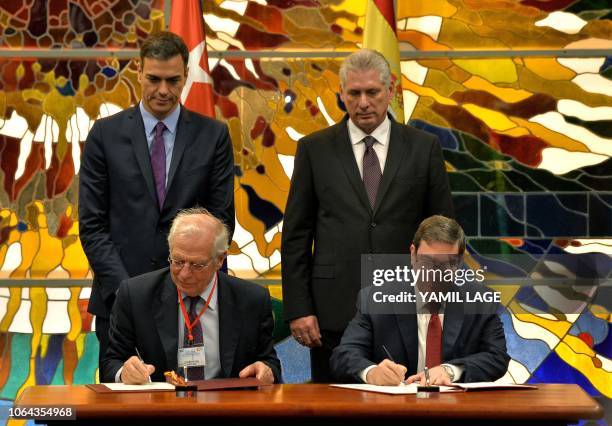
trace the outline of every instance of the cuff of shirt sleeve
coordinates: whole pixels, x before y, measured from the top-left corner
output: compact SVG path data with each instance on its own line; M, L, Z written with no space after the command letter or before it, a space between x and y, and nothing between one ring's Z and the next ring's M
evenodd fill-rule
M121 375L123 368L123 367L124 366L120 367L120 368L115 375L115 383L121 383Z
M453 382L458 382L460 379L464 371L464 368L462 367L450 364L441 364L444 365L449 366L453 371L454 375L454 379Z
M366 378L369 371L377 366L378 365L372 365L362 370L359 374L359 376L363 383L367 383L367 382Z

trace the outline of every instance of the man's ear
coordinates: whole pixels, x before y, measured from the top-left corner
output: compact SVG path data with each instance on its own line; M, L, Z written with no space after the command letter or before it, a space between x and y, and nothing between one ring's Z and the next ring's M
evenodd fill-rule
M414 244L412 243L410 247L410 252L411 256L414 256L416 253L416 249Z
M136 61L137 71L137 78L139 82L141 82L143 77L143 62L141 59L137 59Z
M340 98L342 101L342 102L346 104L344 97L344 90L342 86L343 85L340 85L339 90L339 94Z
M217 261L216 269L219 270L223 264L223 263L227 256L227 251L224 252L218 256L216 261Z

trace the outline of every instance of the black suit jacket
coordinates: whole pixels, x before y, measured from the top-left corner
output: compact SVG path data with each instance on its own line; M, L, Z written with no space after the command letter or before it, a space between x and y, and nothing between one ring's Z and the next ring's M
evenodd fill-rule
M372 292L377 290L371 287L365 289L360 293L356 315L349 324L342 338L340 345L334 349L330 362L332 374L341 382L360 383L359 373L370 365L378 364L388 357L383 348L387 348L394 361L407 367L409 375L416 374L418 359L418 336L416 315L400 313L403 308L394 304L388 314L372 314ZM510 358L507 352L503 326L497 314L498 303L481 302L477 308L458 302L447 302L445 307L442 340L442 362L464 367L464 371L459 381L467 382L493 381L503 376L507 370ZM473 293L485 291L482 286L475 284L466 284L462 287L455 287L465 301L467 292Z
M309 315L317 315L321 329L342 332L355 312L355 302L360 286L360 258L363 253L408 253L414 233L422 220L434 214L452 217L453 213L449 184L439 144L435 136L391 120L391 133L386 161L374 209L370 205L354 156L345 117L342 122L305 137L298 143L293 174L284 218L282 238L282 276L284 317L286 321Z
M110 344L101 366L101 381L114 382L116 373L126 360L135 354L136 346L146 363L154 365L156 369L151 378L155 381L165 381L163 373L170 370L177 371L178 330L179 324L177 291L167 267L159 270L126 280L120 286L110 320ZM257 361L265 362L272 370L277 383L281 381L281 367L274 348L273 335L274 323L269 292L261 286L219 272L218 291L219 325L219 349L221 365L221 377L238 377L239 372L248 365Z
M95 122L85 143L80 172L79 207L79 228L81 243L94 273L94 279L88 311L105 319L109 317L116 290L124 279L167 266L168 248L166 239L172 219L180 209L197 206L203 206L228 225L233 232L234 224L233 177L233 153L227 125L181 107L167 185L165 203L160 213L158 204L149 152L141 113L136 106Z

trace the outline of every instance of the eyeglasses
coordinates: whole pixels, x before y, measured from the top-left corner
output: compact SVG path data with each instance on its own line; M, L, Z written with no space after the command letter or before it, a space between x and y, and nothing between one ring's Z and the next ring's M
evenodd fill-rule
M213 259L211 259L204 263L197 263L181 260L174 259L169 255L168 260L171 266L176 269L179 270L186 266L193 272L198 272L203 270L209 266L212 263Z

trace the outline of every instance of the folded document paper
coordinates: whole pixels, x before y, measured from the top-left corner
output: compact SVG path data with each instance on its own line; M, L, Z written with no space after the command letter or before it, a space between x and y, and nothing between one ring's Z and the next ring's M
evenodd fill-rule
M536 386L516 384L504 384L492 382L478 382L476 383L458 383L451 386L439 386L439 392L443 393L468 391L475 390L497 390L520 389L535 389ZM413 383L408 385L403 384L396 386L380 386L365 384L333 384L329 386L341 388L397 395L402 395L417 394L419 385Z
M104 383L102 384L112 391L121 392L139 392L162 391L175 391L175 386L171 384L164 382L153 382L137 385L129 385L121 383Z

